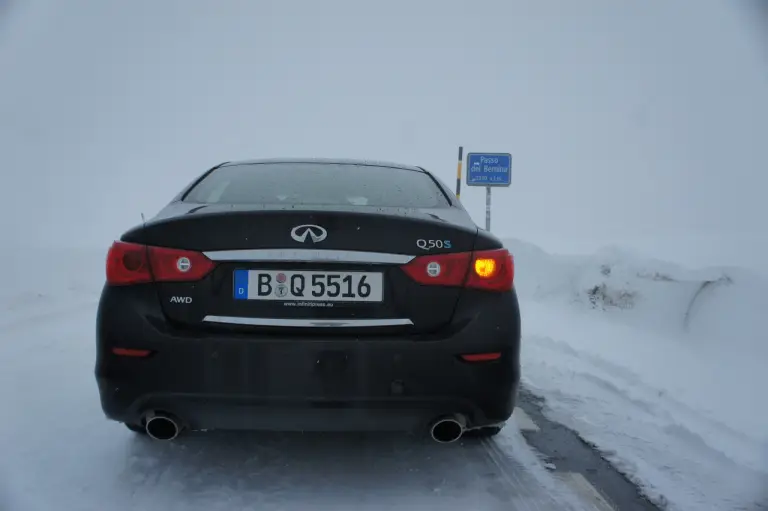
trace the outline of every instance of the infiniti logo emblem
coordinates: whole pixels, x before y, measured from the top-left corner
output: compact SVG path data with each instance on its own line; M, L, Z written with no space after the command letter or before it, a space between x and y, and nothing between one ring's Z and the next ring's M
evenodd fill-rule
M308 224L306 225L301 225L294 227L291 231L291 237L295 240L302 243L306 242L308 234L310 236L313 243L317 243L327 238L327 231L321 226Z

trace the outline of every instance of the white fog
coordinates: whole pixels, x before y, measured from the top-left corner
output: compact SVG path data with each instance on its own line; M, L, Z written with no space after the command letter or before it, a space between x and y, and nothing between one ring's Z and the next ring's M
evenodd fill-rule
M15 0L6 9L0 59L2 70L0 157L8 195L3 201L3 238L32 243L105 246L123 230L160 209L182 185L207 168L228 159L287 156L355 157L418 164L434 170L453 188L458 145L469 151L513 152L513 187L495 193L493 213L498 234L525 238L556 250L590 250L609 243L634 243L656 255L713 263L762 265L768 254L764 235L766 167L763 139L768 127L768 67L750 11L715 1L620 5L607 2L396 1L372 5L352 1L208 2L202 1L66 2ZM462 199L478 221L484 218L484 192L465 188Z

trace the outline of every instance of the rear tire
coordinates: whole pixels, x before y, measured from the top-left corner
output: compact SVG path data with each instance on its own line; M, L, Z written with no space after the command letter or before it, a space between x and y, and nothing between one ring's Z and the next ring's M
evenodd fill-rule
M125 422L125 426L131 431L138 434L146 435L146 431L144 427L143 426L126 423Z

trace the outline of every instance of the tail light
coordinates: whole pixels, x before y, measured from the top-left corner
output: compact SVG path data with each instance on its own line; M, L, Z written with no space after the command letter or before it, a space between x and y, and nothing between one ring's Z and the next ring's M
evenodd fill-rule
M215 263L199 252L151 246L115 241L108 252L106 269L107 283L113 285L126 285L153 282L183 282L194 281L202 279L215 267Z
M512 289L514 278L514 265L512 256L507 249L481 251L419 256L400 268L415 281L424 285L451 286L458 286L495 291L508 291Z
M412 279L421 284L427 285L450 286L462 286L466 279L467 270L472 256L472 252L464 252L417 257L405 265L401 267Z
M507 249L500 249L498 250L493 250L474 252L472 266L470 270L467 281L467 287L498 291L508 291L512 289L514 281L514 264L512 256Z

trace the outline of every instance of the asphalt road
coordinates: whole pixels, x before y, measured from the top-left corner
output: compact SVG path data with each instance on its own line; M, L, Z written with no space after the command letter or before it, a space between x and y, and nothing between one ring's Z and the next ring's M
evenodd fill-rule
M599 511L615 510L628 511L658 511L658 508L640 493L635 485L603 458L595 448L584 441L575 433L562 425L548 420L542 413L542 400L523 388L520 393L519 406L525 413L526 419L517 421L522 434L528 444L543 457L548 467L555 475L569 484L585 499L592 502Z

